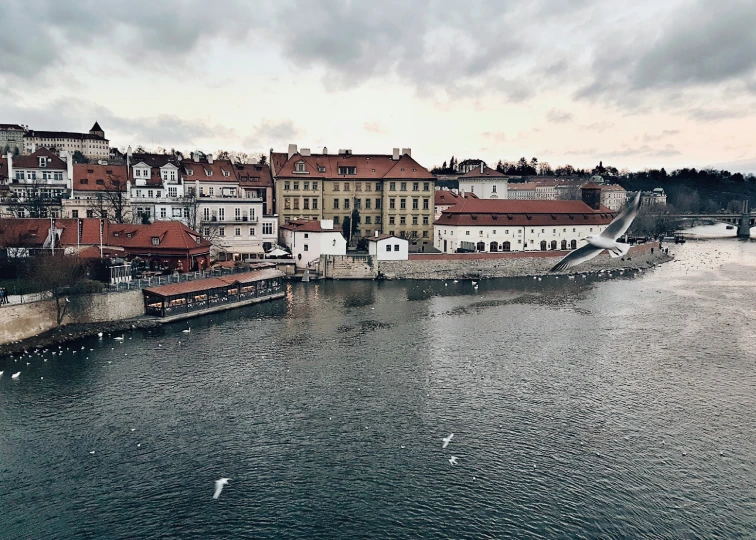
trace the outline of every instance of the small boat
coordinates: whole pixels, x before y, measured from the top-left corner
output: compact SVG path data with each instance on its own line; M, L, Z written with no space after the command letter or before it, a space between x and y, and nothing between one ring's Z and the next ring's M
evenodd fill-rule
M731 230L735 228L734 227L733 225L727 225L726 228L727 230Z

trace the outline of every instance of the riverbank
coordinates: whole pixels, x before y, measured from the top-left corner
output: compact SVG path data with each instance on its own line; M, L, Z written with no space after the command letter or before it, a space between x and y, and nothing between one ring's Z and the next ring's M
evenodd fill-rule
M130 330L138 328L155 328L163 322L153 318L138 318L107 322L87 323L74 323L66 325L58 329L49 330L34 336L13 343L0 344L0 356L4 356L45 348L53 347L84 338L96 336L101 332L106 335Z

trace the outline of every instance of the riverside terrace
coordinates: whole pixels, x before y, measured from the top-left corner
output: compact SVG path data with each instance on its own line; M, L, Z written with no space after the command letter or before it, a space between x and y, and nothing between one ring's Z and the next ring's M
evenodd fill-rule
M282 287L283 273L271 267L250 272L148 288L143 290L146 314L172 320L176 320L196 316L271 299L283 296Z

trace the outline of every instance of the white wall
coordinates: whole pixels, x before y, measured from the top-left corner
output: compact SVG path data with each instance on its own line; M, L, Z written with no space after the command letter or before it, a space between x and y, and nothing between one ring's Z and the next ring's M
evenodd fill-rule
M468 179L459 179L459 187L460 193L474 193L480 199L508 199L508 183L506 179L496 180L492 178L478 179L470 178Z
M346 255L346 241L339 231L316 232L292 231L285 229L283 231L283 242L291 251L297 268L303 268L307 267L308 263L319 260L321 254L326 255Z
M462 242L470 242L476 245L480 242L484 242L485 246L482 252L491 252L491 242L496 242L498 246L497 252L501 252L504 242L510 242L510 251L541 251L541 242L546 241L546 251L551 250L551 241L557 241L557 250L562 250L562 241L567 241L567 249L570 249L571 243L574 239L578 248L585 244L581 241L588 235L598 234L605 229L607 225L547 226L535 226L531 227L515 226L504 227L482 226L473 227L440 225L435 225L434 230L434 246L439 250L446 253L453 253L460 247ZM446 249L444 252L444 240L446 240Z
M385 238L378 241L369 241L369 254L374 257L379 261L396 260L408 260L408 241L397 237ZM391 250L387 251L388 246ZM398 245L398 251L395 249Z

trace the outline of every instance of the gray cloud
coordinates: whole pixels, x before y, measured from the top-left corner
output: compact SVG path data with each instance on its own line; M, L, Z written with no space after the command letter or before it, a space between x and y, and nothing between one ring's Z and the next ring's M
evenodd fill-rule
M606 121L600 121L602 122L597 122L587 125L582 125L578 128L582 131L589 131L597 133L601 133L610 129L614 127L614 123Z
M621 150L600 153L603 158L634 157L636 156L659 157L669 157L678 155L681 153L671 145L667 144L662 149L654 149L647 145L636 148L628 148Z
M713 122L721 120L744 117L749 115L751 112L740 109L710 108L699 108L688 111L688 115L691 119L703 122Z
M251 134L244 138L243 142L244 148L262 149L266 145L274 147L280 147L295 142L296 137L301 134L300 130L289 120L278 122L263 120L254 130Z
M660 133L656 135L649 135L648 133L644 134L643 139L645 143L651 142L658 141L664 138L676 135L680 133L680 130L664 130Z
M555 109L551 109L547 114L547 120L552 123L558 124L571 122L573 119L572 113Z

